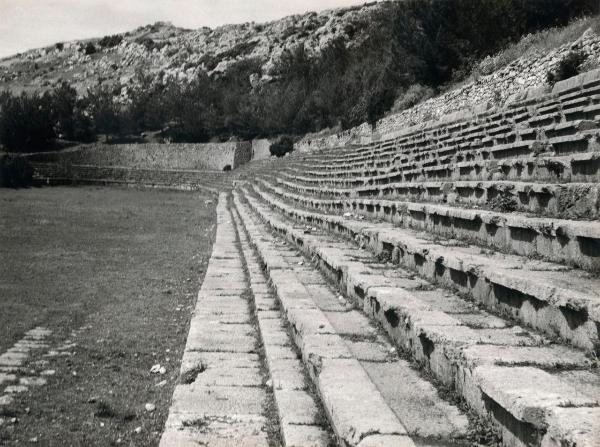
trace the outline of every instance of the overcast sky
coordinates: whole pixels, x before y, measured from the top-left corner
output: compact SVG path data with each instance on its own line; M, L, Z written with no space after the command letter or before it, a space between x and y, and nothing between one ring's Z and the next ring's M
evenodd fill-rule
M171 21L174 25L189 28L253 21L258 22L268 21L292 14L326 9L334 7L361 4L366 0L0 0L0 57L6 56L32 48L42 47L57 42L105 35L128 31L140 26L158 21Z

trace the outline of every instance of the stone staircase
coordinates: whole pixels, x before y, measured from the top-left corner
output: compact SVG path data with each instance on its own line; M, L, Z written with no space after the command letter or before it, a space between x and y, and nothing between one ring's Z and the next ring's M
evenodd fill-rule
M551 93L527 92L503 108L403 129L392 137L368 144L288 157L239 172L233 191L219 195L217 240L192 322L181 374L162 445L207 445L362 446L415 446L488 445L562 447L600 446L600 221L600 72L594 71L556 84Z

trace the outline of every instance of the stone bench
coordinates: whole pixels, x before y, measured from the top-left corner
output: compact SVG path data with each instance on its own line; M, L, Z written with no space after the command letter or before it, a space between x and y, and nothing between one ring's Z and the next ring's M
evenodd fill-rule
M289 203L329 213L341 215L348 213L364 216L377 221L387 221L401 227L424 231L450 239L458 239L493 249L570 265L592 271L600 272L600 225L596 222L530 217L521 214L479 210L434 204L428 204L380 199L323 199L310 197L305 194L294 194L276 186L265 180L259 180L256 185L268 192Z
M584 152L597 148L597 122L586 120L577 120L570 123L551 124L536 131L526 128L511 132L495 138L491 137L474 142L466 142L441 146L433 144L423 149L411 151L399 151L391 150L386 156L376 155L363 156L360 161L328 163L297 163L293 166L301 167L306 173L318 175L332 175L357 173L367 168L376 168L391 167L404 163L426 159L430 160L451 155L456 157L456 161L472 161L480 159L497 159L544 154L551 155L564 155L569 153Z
M472 296L474 300L504 313L551 336L558 336L575 346L588 350L596 350L600 344L598 337L600 318L600 281L587 273L556 264L533 260L525 257L484 252L479 247L470 246L417 231L402 228L383 222L364 221L297 209L271 197L270 203L284 213L310 225L317 225L361 241L375 252L436 282Z
M387 198L391 200L398 200L448 204L489 209L495 206L533 213L537 215L564 218L598 219L600 215L600 185L596 183L565 183L561 184L533 182L491 181L452 181L409 183L402 182L346 189L321 186L309 186L286 180L282 177L277 177L275 181L290 191L325 198Z
M291 168L280 173L289 178L308 185L328 185L342 188L357 187L372 185L381 185L397 182L461 181L486 180L498 180L572 182L597 182L600 178L600 150L563 156L510 158L502 160L470 161L466 162L452 162L451 158L439 160L437 165L420 167L416 164L409 164L405 166L406 170L396 167L385 170L368 172L366 176L358 176L351 172L339 177L323 175L318 177L307 175L295 174L303 171L298 168Z

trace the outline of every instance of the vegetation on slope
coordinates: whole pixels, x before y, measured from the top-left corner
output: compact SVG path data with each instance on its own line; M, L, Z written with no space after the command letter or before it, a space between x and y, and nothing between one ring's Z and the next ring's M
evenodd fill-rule
M67 96L73 99L67 105L55 106L65 102L56 94L12 96L6 92L0 100L0 142L11 151L38 150L44 147L44 143L59 135L69 139L86 140L99 133L118 136L162 128L163 137L175 141L197 141L314 132L329 127L347 128L366 122L375 122L393 107L407 107L449 83L464 79L482 58L497 51L526 34L550 27L565 25L574 17L596 12L596 0L477 0L410 0L401 2L385 2L345 23L343 33L321 48L317 56L308 52L303 44L284 50L274 66L269 68L269 82L259 82L265 75L263 61L258 58L237 58L221 73L201 71L191 82L170 81L160 82L151 74L137 73L136 87L129 90L127 103L118 103L113 95L122 89L102 86L89 90L83 98L73 98L73 90ZM24 132L16 121L30 113L37 118L31 122L38 124ZM109 46L115 44L118 38L110 36L100 41ZM362 36L350 45L348 40L356 35ZM38 104L37 112L32 112L31 104ZM69 85L61 85L60 90L69 91ZM29 135L16 142L23 133Z
M473 66L470 78L476 78L482 75L489 75L505 67L514 61L522 57L532 56L537 54L550 52L564 45L572 43L582 36L585 31L591 28L594 33L600 33L600 16L597 15L574 20L567 26L555 26L531 33L526 35L519 40L509 44L503 49L497 53L488 56Z

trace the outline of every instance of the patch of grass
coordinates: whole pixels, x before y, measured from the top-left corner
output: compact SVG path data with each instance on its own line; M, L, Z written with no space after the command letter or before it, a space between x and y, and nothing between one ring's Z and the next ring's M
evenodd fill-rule
M190 384L194 382L198 376L200 374L206 370L205 366L202 364L200 364L188 370L180 376L180 383L183 384Z
M103 400L98 400L95 405L97 410L94 412L94 416L101 418L112 418L117 416L117 412L112 408L111 404Z
M181 424L185 427L198 429L202 429L208 426L208 421L204 418L200 418L198 419L188 420L184 420Z
M489 208L496 211L505 212L514 212L517 208L517 202L515 198L510 195L499 195L491 199L488 203Z
M518 41L509 45L502 51L493 56L483 59L473 70L471 77L479 75L488 75L508 65L521 57L531 55L535 53L544 54L561 46L576 41L589 27L595 32L600 31L600 15L576 20L567 26L551 28L527 35Z
M4 444L13 446L17 441L37 437L40 445L112 445L119 437L124 445L157 445L164 426L176 381L196 294L210 255L215 225L214 203L208 206L202 193L91 187L58 188L0 189L0 353L22 338L27 330L39 325L52 329L49 350L69 339L75 344L66 355L48 358L49 364L42 367L57 371L47 384L17 395L12 407L19 421L6 429ZM167 374L150 374L150 368L158 362L167 369ZM145 411L145 403L154 403L156 411ZM162 292L167 288L172 292L167 295ZM141 434L133 431L141 426Z
M423 102L434 96L435 92L431 87L421 85L417 83L412 85L402 94L397 97L390 112L391 114L398 113L414 106L419 103Z
M374 343L378 341L378 335L376 334L339 334L342 339L354 342L370 342Z

